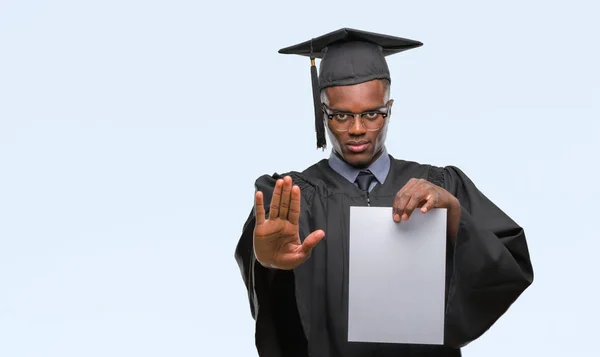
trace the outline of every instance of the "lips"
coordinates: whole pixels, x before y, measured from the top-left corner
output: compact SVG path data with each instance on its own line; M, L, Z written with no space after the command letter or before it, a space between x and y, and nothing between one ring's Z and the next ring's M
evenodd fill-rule
M356 142L351 142L347 143L347 146L350 151L354 153L359 153L364 152L367 148L369 144L369 142L365 141L360 141Z

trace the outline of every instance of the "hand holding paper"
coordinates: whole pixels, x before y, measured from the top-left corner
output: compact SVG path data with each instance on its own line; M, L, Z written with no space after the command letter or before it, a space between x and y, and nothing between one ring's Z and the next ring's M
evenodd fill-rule
M453 243L459 228L461 213L461 207L458 199L445 189L433 183L423 179L412 178L399 190L394 199L392 213L394 222L399 222L408 220L416 208L420 208L421 213L425 213L434 208L444 208L448 210L447 235Z

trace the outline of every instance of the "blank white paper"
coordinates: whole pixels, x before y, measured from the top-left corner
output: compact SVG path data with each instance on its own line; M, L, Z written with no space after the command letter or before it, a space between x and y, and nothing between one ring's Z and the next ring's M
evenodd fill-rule
M417 209L413 213L409 220L397 223L392 220L392 207L350 207L349 253L349 311L348 340L354 342L398 343L413 344L427 344L438 345L443 344L444 332L445 272L446 240L446 219L447 211L443 209L434 209L424 214Z

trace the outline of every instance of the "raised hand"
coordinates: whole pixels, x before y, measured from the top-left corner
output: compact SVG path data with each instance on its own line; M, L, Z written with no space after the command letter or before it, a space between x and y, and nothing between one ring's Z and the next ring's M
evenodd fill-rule
M255 207L256 223L254 231L254 249L257 260L264 266L277 269L290 270L295 268L305 262L310 256L312 250L325 234L321 229L313 232L301 243L299 235L299 224L301 192L298 186L292 184L292 178L287 176L282 179L277 180L272 197L268 220L266 216L262 192L258 191L255 196Z

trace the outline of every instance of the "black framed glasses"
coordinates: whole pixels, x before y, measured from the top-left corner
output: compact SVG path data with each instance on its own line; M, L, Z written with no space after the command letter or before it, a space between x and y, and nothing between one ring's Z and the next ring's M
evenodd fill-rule
M361 122L367 131L376 131L382 128L389 114L393 100L389 100L385 106L367 111L362 113L354 113L337 111L328 107L322 102L322 110L331 122L331 126L334 130L342 132L350 129L354 123L357 116L360 117Z

